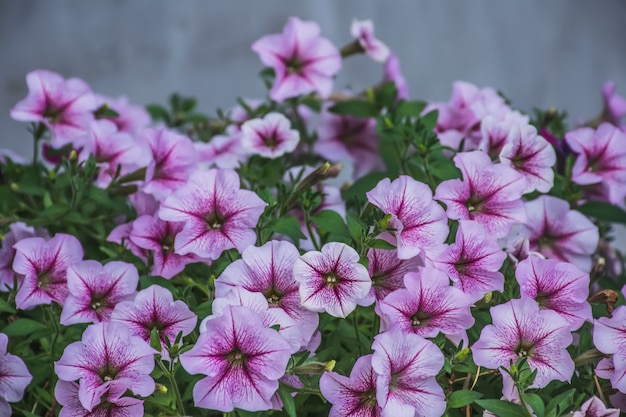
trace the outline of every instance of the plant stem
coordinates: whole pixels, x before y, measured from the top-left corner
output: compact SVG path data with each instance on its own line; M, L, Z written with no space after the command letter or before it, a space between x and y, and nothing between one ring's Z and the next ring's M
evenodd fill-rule
M525 401L523 396L523 392L517 382L515 384L517 389L520 401L521 404L520 404L524 411L527 416L528 417L533 417L532 413L527 409L529 408L527 405Z
M162 371L167 377L174 392L176 400L177 415L182 416L186 414L185 411L184 406L181 395L174 376L175 372L170 372L163 364L161 360L156 360L157 364Z

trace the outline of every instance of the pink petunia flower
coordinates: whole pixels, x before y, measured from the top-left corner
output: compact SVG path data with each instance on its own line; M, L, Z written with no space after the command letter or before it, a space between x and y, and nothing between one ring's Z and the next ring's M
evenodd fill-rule
M582 404L580 410L573 413L572 417L620 417L620 410L614 408L608 409L602 401L596 396L594 396Z
M83 256L83 248L79 241L74 236L58 233L49 241L36 237L23 239L14 245L16 252L13 267L15 272L24 276L24 280L16 295L16 304L19 309L28 309L43 304L49 304L53 301L63 305L68 294L66 271L69 266L82 260Z
M198 171L191 176L187 184L176 191L164 200L159 211L159 217L163 220L175 222L185 222L183 230L176 235L174 246L176 254L184 255L192 253L200 257L212 260L217 259L224 250L235 248L240 252L256 242L256 235L253 229L267 204L252 191L240 189L240 178L235 171L213 169L208 171Z
M497 115L487 115L481 122L481 138L478 145L478 149L488 154L493 159L497 158L507 142L511 129L516 125L529 125L529 117L522 114L516 111L510 111Z
M326 244L321 248L321 252L315 251L310 251L298 258L295 262L293 271L295 280L300 283L299 291L302 307L317 312L326 312L332 316L344 318L356 308L357 303L368 295L372 285L367 269L359 263L359 255L354 249L345 244L337 242L331 242Z
M118 113L118 116L105 119L114 123L118 131L128 133L134 137L138 137L144 129L148 127L152 122L150 115L143 106L132 104L127 97L123 96L116 98L111 98L100 95L95 95L98 101L100 106L106 104L109 108Z
M446 273L451 279L455 287L460 289L474 302L480 299L487 293L493 291L503 291L504 285L504 276L499 270L507 255L500 247L498 243L479 223L468 220L460 220L455 242L448 246L441 246L432 250L429 256L429 262L433 267Z
M45 124L50 130L52 134L52 147L60 148L84 135L89 123L94 117L92 112L96 109L97 103L91 89L83 80L75 78L65 79L59 74L44 70L37 70L27 74L26 79L29 90L27 97L17 103L11 111L11 116L14 120L28 122L40 122Z
M22 222L14 222L9 227L9 232L5 234L0 251L0 292L8 292L14 285L14 279L15 273L13 269L13 264L16 252L14 245L22 239L38 236L47 237L47 233L42 230L38 230L29 226ZM24 278L18 275L18 287Z
M409 91L408 84L400 66L400 62L396 55L391 51L384 65L384 69L383 82L394 82L397 92L397 98L400 100L407 100L409 97Z
M210 168L235 169L239 167L247 158L241 143L241 134L234 135L217 135L212 137L208 143L198 142L194 142L194 146L198 154L198 162L200 166Z
M64 304L60 319L61 324L67 326L78 323L96 323L110 320L112 311L117 303L133 298L139 281L138 271L134 265L118 261L109 262L104 266L95 260L87 260L69 266L67 270L67 283L69 294Z
M539 306L534 300L527 298L509 300L507 303L492 307L490 311L494 324L483 327L479 340L471 347L474 361L477 365L492 369L508 368L511 361L516 362L518 358L526 357L531 370L537 370L537 375L531 388L543 388L552 380L569 381L573 375L574 363L566 348L573 342L569 324L555 312L551 310L540 310Z
M62 407L59 413L59 417L139 417L144 415L143 401L132 397L122 397L125 391L125 387L112 387L106 394L106 399L102 402L90 410L84 407L81 402L79 396L79 385L75 382L70 382L59 380L56 385L55 390L55 396L58 402Z
M599 351L606 354L612 354L614 371L610 374L610 379L612 386L621 392L626 394L626 308L622 306L613 311L612 318L602 317L594 321L593 338L594 344Z
M572 182L584 186L589 186L595 194L601 195L612 204L623 204L626 196L626 133L608 123L602 123L597 130L584 127L566 133L565 140L570 148L577 156L576 161L572 169Z
M290 17L281 34L266 35L252 44L252 50L258 54L263 64L274 69L276 78L270 92L270 98L275 101L281 102L289 98L316 92L323 98L328 97L332 91L334 75L340 70L342 62L340 54L336 47L328 40L320 36L320 28L318 24L312 21L303 21L295 17Z
M602 85L602 90L604 106L602 117L603 120L623 129L624 125L620 122L626 115L626 99L616 93L616 84L612 82L607 82Z
M246 121L241 127L241 145L244 150L251 154L257 154L265 158L274 159L279 157L287 153L292 153L296 148L300 140L299 130L291 129L291 123L283 114L272 112L263 117Z
M369 262L368 268L368 272L372 281L372 288L367 297L363 300L363 304L370 304L375 301L379 302L392 292L400 288L404 287L404 277L407 272L417 272L419 267L424 265L423 259L419 256L404 260L398 258L397 250L374 249L370 249L367 254Z
M527 185L523 194L529 193L536 190L543 193L547 193L552 188L554 181L554 172L553 167L556 162L556 153L552 145L542 137L537 135L536 128L528 124L524 125L517 124L512 127L507 138L507 141L499 155L500 162L504 165L509 166L517 171L525 178Z
M384 62L388 59L390 52L388 47L374 36L374 26L372 20L367 20L361 21L354 19L351 26L351 35L356 38L359 44L367 55L375 61Z
M247 308L239 306L226 306L221 315L205 322L205 332L201 333L194 347L181 355L180 359L185 370L191 374L203 374L207 376L196 383L193 389L194 402L196 406L226 412L232 411L235 407L248 411L259 411L273 409L271 399L278 389L278 381L285 373L291 349L288 343L274 330L265 327L260 316Z
M141 191L154 195L159 201L186 184L195 167L197 155L192 141L187 137L161 127L160 129L144 129L143 138L147 144L152 159L146 170L145 181Z
M182 231L184 224L180 222L170 222L159 219L156 215L145 215L137 218L132 224L132 229L129 235L130 241L138 247L152 253L153 266L150 271L151 275L161 276L169 280L181 272L182 272L187 264L199 262L203 259L193 254L182 255L175 253L174 247L175 243L175 237Z
M60 380L71 382L78 380L79 384L79 390L78 394L80 402L85 409L92 411L101 401L101 397L108 392L123 392L129 389L136 395L145 396L151 395L155 388L155 383L150 374L154 367L154 355L156 351L146 342L140 338L132 335L125 324L117 322L104 322L91 325L83 332L82 340L69 344L66 348L61 358L55 364L55 372Z
M229 265L215 282L216 297L223 297L234 288L241 287L250 292L262 294L267 301L270 310L282 310L298 324L303 346L309 342L318 326L320 316L314 312L305 309L300 305L299 285L294 276L294 264L300 255L298 249L292 244L286 241L271 241L260 247L251 246L244 250L241 259L235 261Z
M181 331L184 337L192 332L197 322L197 317L182 300L174 300L170 291L158 285L153 285L138 292L133 301L122 301L116 305L111 315L111 321L124 323L128 328L131 334L139 337L146 342L150 342L151 332L156 328L163 349L161 353L165 356L167 343L173 344Z
M437 417L442 415L446 407L445 398L442 388L436 381L435 377L444 365L444 356L435 344L415 334L404 334L399 331L387 331L376 336L372 345L374 352L372 358L372 366L377 375L376 382L376 398L382 409L381 417L412 417L416 415Z
M552 196L544 195L525 204L528 217L519 234L528 238L530 246L530 250L539 252L548 258L551 258L572 263L585 272L590 272L592 264L591 256L598 246L599 236L598 228L586 217L581 213L575 210L570 210L569 204L565 201Z
M515 271L516 278L520 286L521 296L533 299L539 304L540 308L553 310L570 324L570 329L574 331L581 327L585 321L592 321L591 305L586 301L589 296L589 275L583 272L571 263L548 259L542 259L535 256L531 256L519 263Z
M319 382L320 390L324 396L332 405L331 409L329 413L329 417L342 417L347 416L370 417L381 417L382 410L376 399L376 382L377 376L372 367L372 355L370 354L358 358L352 369L349 378L338 374L334 372L325 372L321 377Z
M384 164L380 156L378 145L380 139L376 131L376 123L374 119L332 114L324 110L321 114L320 124L317 130L318 138L314 145L314 151L331 162L350 162L354 167L354 175L357 179L367 173L384 168Z
M390 294L380 303L379 308L386 329L391 330L398 329L404 334L413 333L423 337L435 337L441 332L455 340L460 340L464 338L466 330L472 326L474 321L470 311L471 300L460 290L449 285L448 276L442 272L432 268L421 268L419 272L408 272L404 278L404 288L396 290Z
M454 179L443 181L437 188L434 198L446 204L448 217L457 220L468 219L473 220L483 225L489 234L497 238L505 237L509 232L514 224L526 221L526 212L521 197L526 187L526 181L524 177L511 168L501 164L493 164L488 155L480 151L458 153L454 158L455 165L461 170L464 180Z
M9 417L13 415L11 407L8 403L22 400L26 387L32 382L32 377L23 360L19 357L11 354L7 352L8 338L4 333L0 333L0 417Z
M409 259L428 250L429 246L443 244L449 232L446 214L439 204L432 199L432 192L427 185L417 181L408 176L402 175L391 183L390 178L385 178L378 183L375 188L366 193L368 201L383 211L383 213L392 215L389 226L395 229L394 235L397 241L398 255L399 259Z

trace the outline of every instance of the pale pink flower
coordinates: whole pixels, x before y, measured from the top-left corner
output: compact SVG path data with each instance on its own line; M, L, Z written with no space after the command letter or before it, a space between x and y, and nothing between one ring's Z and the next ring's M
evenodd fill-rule
M194 146L198 154L198 162L200 166L204 166L210 168L233 169L238 168L247 158L241 143L241 134L234 135L217 135L212 137L208 143L198 142L194 142Z
M359 44L363 49L365 53L375 61L384 62L388 59L390 52L389 47L375 37L374 32L374 23L370 20L361 21L354 19L351 26L351 35L356 38Z
M116 98L107 97L100 95L95 95L98 101L100 106L106 104L112 110L119 114L114 117L106 118L116 125L118 131L129 133L134 137L138 137L144 129L148 127L152 122L150 115L143 106L132 104L127 97L123 96Z
M297 259L294 265L294 279L300 283L299 291L302 307L317 312L326 312L332 316L344 318L354 310L358 302L366 297L371 289L372 283L366 268L359 263L359 255L354 249L342 243L336 242L330 242L322 247L321 252L313 251L308 252Z
M408 176L402 175L392 182L387 178L380 181L375 188L366 193L368 201L380 209L386 214L391 214L390 227L395 229L394 234L396 238L399 259L409 259L428 250L431 245L443 244L449 232L446 214L439 204L432 199L432 192L427 185L417 181Z
M616 84L612 82L605 82L602 87L604 106L602 117L602 119L614 125L623 129L624 125L620 122L626 115L626 99L616 93Z
M513 126L520 124L525 125L529 125L529 117L522 114L516 111L510 111L497 115L487 115L481 122L481 139L478 145L478 149L488 154L493 159L497 158L505 145L510 132Z
M245 121L241 127L241 145L244 150L251 154L257 154L265 158L274 159L279 157L287 153L292 153L296 148L300 140L299 130L291 129L291 122L283 115L279 113L271 112L264 117Z
M613 311L612 318L602 317L594 321L593 338L594 344L599 351L606 354L612 354L613 368L613 372L610 372L610 379L612 386L621 392L626 394L626 308L622 306Z
M613 408L609 410L598 396L594 396L582 404L580 410L573 413L572 417L620 417L620 410Z
M388 294L404 286L404 277L407 272L417 272L419 267L424 265L423 259L419 256L404 260L398 258L397 250L375 249L370 249L367 254L369 262L368 269L369 274L372 281L372 288L367 297L363 300L363 304L370 304L375 301L379 302L385 298Z
M458 153L454 158L455 165L462 171L463 180L455 179L443 181L437 188L434 198L445 203L447 207L446 212L449 218L457 220L468 219L478 222L492 235L497 238L505 237L509 232L514 224L526 221L526 212L521 197L526 187L526 181L524 177L511 168L501 164L493 164L488 155L480 151Z
M383 82L394 82L397 92L397 98L400 100L407 100L409 97L409 91L408 84L400 66L400 62L396 55L391 51L384 65L384 71Z
M83 248L79 241L74 236L58 233L51 240L46 241L42 238L37 237L22 239L14 245L16 252L13 268L15 272L24 276L24 280L16 295L15 301L18 308L23 309L29 309L42 304L49 304L53 301L63 305L68 294L66 271L69 266L82 260L83 254Z
M224 250L235 248L240 252L256 242L256 235L253 229L267 204L252 191L240 189L240 178L235 171L213 169L208 171L197 171L189 180L187 184L180 188L164 200L159 211L159 217L163 220L175 222L185 222L183 230L176 235L174 246L176 254L184 255L192 253L203 258L214 260L218 258Z
M32 380L32 377L23 360L19 357L7 352L8 338L4 333L0 333L0 417L8 417L13 416L11 407L8 403L21 401L25 390Z
M328 40L320 36L320 28L318 24L312 21L303 21L295 17L290 17L281 34L267 35L256 41L252 46L252 50L258 54L261 60L265 65L274 69L276 78L270 92L270 98L275 101L282 101L289 98L316 92L323 98L328 97L332 91L334 75L341 69L341 56L336 47Z
M15 273L13 269L13 264L16 251L13 246L22 239L38 236L47 237L47 233L42 230L38 230L29 226L22 222L14 222L9 227L9 232L5 234L0 251L0 292L7 292L14 287L15 279ZM23 279L19 274L18 277L18 287Z
M70 382L58 380L55 389L55 396L58 402L62 407L59 413L59 417L139 417L144 415L143 401L132 397L122 397L126 389L123 387L114 387L107 392L105 400L90 410L84 407L79 398L79 385L75 382Z

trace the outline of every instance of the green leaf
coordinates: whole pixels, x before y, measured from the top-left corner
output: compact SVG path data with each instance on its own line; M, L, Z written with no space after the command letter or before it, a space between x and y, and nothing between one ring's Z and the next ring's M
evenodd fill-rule
M330 112L341 115L350 115L358 117L366 118L377 117L380 112L379 110L373 103L361 100L346 100L338 103L329 108Z
M147 105L146 108L150 115L153 120L157 121L162 120L169 124L170 120L170 117L168 112L166 109L159 105Z
M270 226L270 230L276 233L284 234L290 238L295 241L302 239L306 239L306 236L302 233L301 228L300 222L293 216L284 216L280 218L275 220Z
M379 181L387 177L388 175L382 172L374 172L366 175L360 178L354 182L348 190L343 193L344 200L349 200L353 198L364 199L365 197L365 193L371 190L377 185Z
M345 236L350 236L349 230L341 216L336 212L332 210L323 210L314 215L311 219L312 222L320 228L336 235Z
M545 406L543 401L539 395L532 393L525 393L524 398L525 402L533 409L534 413L537 417L544 417L545 413Z
M361 219L353 213L347 213L347 222L348 228L350 235L354 241L358 242L362 240L363 235L363 231L367 229L367 227Z
M397 249L395 248L397 247L383 239L376 239L372 244L370 247L374 249L381 249L392 250Z
M447 401L447 407L451 409L456 408L460 408L466 405L470 404L479 399L483 397L483 394L473 391L463 390L453 392L448 398Z
M0 298L0 312L5 312L13 314L16 313L16 310L3 299Z
M421 120L424 125L426 130L434 130L435 127L438 119L438 110L433 110L422 117Z
M405 116L409 116L419 117L426 105L426 103L422 101L404 101L398 105L396 110L396 114L401 117Z
M24 336L36 331L48 328L43 324L39 322L29 319L23 318L15 321L7 325L1 332L4 333L9 337L14 336Z
M528 417L527 413L518 405L513 403L501 400L489 399L483 400L475 400L475 403L494 414L498 417Z
M584 214L598 219L610 222L626 224L626 211L616 206L606 202L600 201L590 201L579 207L577 210Z
M550 414L559 415L571 406L573 405L573 397L576 389L572 388L572 389L562 393L553 398L548 404L545 411L545 415L552 415Z
M297 417L295 402L291 394L287 388L281 386L278 390L279 396L283 403L284 410L288 415L290 417Z

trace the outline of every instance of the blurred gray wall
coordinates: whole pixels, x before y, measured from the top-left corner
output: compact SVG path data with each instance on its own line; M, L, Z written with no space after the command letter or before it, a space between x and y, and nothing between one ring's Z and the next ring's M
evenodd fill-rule
M265 34L280 32L287 18L292 15L319 21L324 35L340 47L352 39L348 29L353 18L372 19L375 23L377 36L391 47L400 58L413 98L448 100L453 80L461 79L502 90L516 106L526 109L552 106L567 109L574 119L594 117L599 111L601 103L600 87L605 80L616 80L620 94L626 95L626 4L622 1L587 2L565 0L541 1L381 1L369 0L337 1L313 0L294 2L275 0L253 1L146 0L84 1L21 0L0 2L0 146L29 156L32 148L25 126L9 119L9 109L27 93L24 75L33 69L42 68L85 79L95 91L112 96L124 94L139 103L163 102L174 91L197 97L203 111L212 112L218 107L229 108L238 96L253 97L265 94L262 84L256 76L262 65L250 48L251 43ZM349 86L358 90L380 79L383 67L360 56L347 62L336 85L337 90Z

